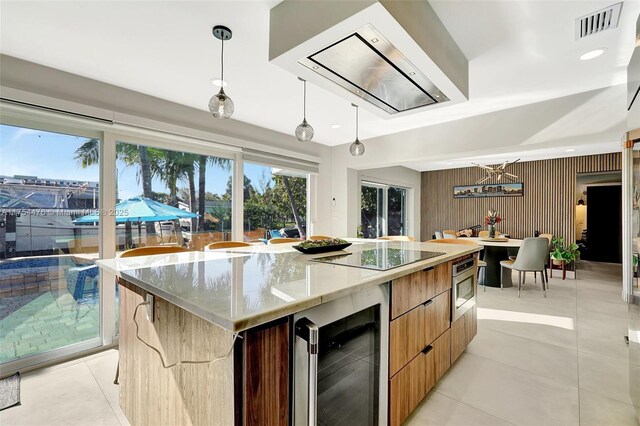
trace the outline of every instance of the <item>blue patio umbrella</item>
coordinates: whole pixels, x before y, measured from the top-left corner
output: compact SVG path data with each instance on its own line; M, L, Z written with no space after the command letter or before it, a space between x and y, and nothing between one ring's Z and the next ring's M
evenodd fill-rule
M115 209L116 223L135 222L152 222L168 220L173 220L181 218L195 218L199 216L194 213L182 210L178 208L164 204L148 198L137 196L123 201L115 205ZM89 215L83 216L72 222L77 224L98 222L100 217L97 213Z
M123 201L115 205L116 223L132 222L173 220L181 218L195 218L199 216L194 213L182 210L178 208L161 203L148 198L138 196ZM99 215L97 214L87 215L74 220L73 224L99 222Z

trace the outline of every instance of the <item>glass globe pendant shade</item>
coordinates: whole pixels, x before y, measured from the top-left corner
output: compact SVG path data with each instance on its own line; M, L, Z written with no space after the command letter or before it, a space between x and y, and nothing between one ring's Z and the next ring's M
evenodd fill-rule
M301 142L307 142L312 139L314 134L314 130L312 126L307 123L306 119L303 119L303 122L299 125L297 127L295 131L295 135L297 139Z
M361 156L365 153L365 148L364 144L357 139L350 145L349 150L352 156Z
M226 95L222 87L219 92L210 99L209 104L209 109L215 118L222 118L227 119L231 117L234 111L234 104L230 97Z

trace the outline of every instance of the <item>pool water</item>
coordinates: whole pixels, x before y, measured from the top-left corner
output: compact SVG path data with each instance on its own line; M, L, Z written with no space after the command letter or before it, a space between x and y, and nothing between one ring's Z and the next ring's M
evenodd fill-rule
M63 267L84 266L92 263L88 261L81 263L76 260L78 259L68 256L43 256L45 257L21 258L4 260L0 261L0 270L14 269L37 268Z

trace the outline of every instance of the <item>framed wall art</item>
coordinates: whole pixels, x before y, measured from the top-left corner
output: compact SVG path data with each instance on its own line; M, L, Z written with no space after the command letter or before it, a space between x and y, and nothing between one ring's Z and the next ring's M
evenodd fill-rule
M521 197L524 193L524 185L522 181L517 183L487 184L479 184L459 186L454 186L454 198L474 198L497 197Z

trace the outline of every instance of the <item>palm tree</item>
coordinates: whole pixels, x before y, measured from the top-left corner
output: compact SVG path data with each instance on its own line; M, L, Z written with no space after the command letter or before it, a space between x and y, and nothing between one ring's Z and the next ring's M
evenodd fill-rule
M142 145L135 145L121 142L116 144L116 158L122 161L128 166L139 166L137 173L138 182L142 181L143 193L144 198L153 198L152 183L153 176L151 164L153 161L157 161L158 153L156 149L147 147ZM80 146L75 152L74 159L78 160L82 168L86 168L92 165L99 163L99 147L100 141L95 138L91 138ZM150 222L146 224L147 235L155 234L155 229L154 224Z
M157 153L149 152L150 148L141 145L139 146L126 143L116 143L116 158L123 161L127 166L136 165L140 167L137 174L138 181L142 180L143 192L143 197L152 198L152 188L151 184L152 180L151 162L157 157ZM91 138L80 146L75 152L74 159L78 160L82 168L86 168L92 165L99 163L99 147L100 141L95 138Z
M81 168L87 168L92 165L99 163L99 146L100 140L93 138L91 138L80 146L75 152L74 159L79 160Z
M154 174L160 178L165 184L169 191L169 200L168 204L178 208L177 185L178 181L187 176L184 156L185 154L180 152L167 150L162 150L158 162L152 165Z

